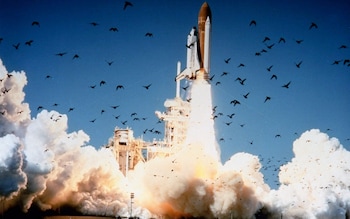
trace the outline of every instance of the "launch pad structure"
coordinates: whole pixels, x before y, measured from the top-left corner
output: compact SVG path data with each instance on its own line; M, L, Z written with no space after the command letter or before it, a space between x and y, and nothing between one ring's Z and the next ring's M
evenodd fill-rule
M206 1L201 7L198 16L198 31L196 27L192 28L187 38L187 56L185 69L181 72L181 66L180 62L177 63L176 86L176 93L175 98L165 100L164 105L167 111L163 112L156 111L155 113L159 120L164 122L164 140L154 140L148 143L141 138L134 138L133 130L129 128L122 128L116 127L113 136L106 147L111 149L115 156L119 164L120 171L126 176L128 171L134 169L136 164L140 162L145 162L156 157L165 157L175 153L185 147L190 119L191 107L191 101L183 100L180 96L180 82L183 78L193 82L205 83L209 85L210 59L210 45L211 23L211 11Z

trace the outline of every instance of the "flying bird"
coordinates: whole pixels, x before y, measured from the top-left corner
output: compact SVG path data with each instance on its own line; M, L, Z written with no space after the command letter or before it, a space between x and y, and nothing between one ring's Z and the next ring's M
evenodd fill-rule
M241 63L236 67L244 67L246 66L242 63Z
M144 88L148 90L152 84L148 84L148 85L143 86Z
M11 45L17 50L19 49L20 43L18 43L16 44Z
M108 30L114 32L118 32L118 28L114 27L112 27Z
M93 22L89 23L93 26L95 26L99 25L99 24L95 22Z
M134 5L130 2L129 1L125 1L124 5L123 10L126 10L127 7L132 6Z
M267 41L270 41L270 38L269 37L265 37L263 41L262 40L263 43Z
M224 61L227 65L231 59L232 58L227 58L229 59L225 59Z
M264 103L268 101L269 100L271 100L271 97L267 96L266 97Z
M300 63L295 63L296 67L299 68L300 68L300 67L302 63L302 61L298 62Z
M153 37L153 33L148 32L144 35L147 37Z
M28 40L30 41L26 41L25 44L26 45L31 46L31 44L35 41L32 40Z
M287 84L285 84L281 87L286 88L288 89L291 82L290 80Z
M124 89L124 86L122 85L117 85L116 88L117 89L115 90Z
M55 54L57 56L61 56L61 57L65 55L66 54L68 54L66 52L63 52Z
M249 94L251 93L249 92L246 94L242 96L246 99L247 99Z
M295 40L297 44L301 44L303 41L304 40Z
M282 37L281 37L278 42L279 43L283 42L284 43L287 41Z
M112 65L114 61L109 61L111 62L107 61L106 61L109 66L111 66Z
M100 85L105 85L107 83L103 80L101 80L99 85L102 86Z
M40 23L37 21L33 21L31 25L33 26L37 26L40 27Z
M346 49L348 47L346 45L342 45L338 48L341 49Z
M251 20L250 24L248 25L250 26L254 25L255 27L256 25L257 24L255 20Z
M312 22L310 26L309 25L309 30L313 28L317 29L318 27L316 23Z
M239 101L235 99L236 100L233 100L229 103L232 104L235 106L238 104L240 104L240 102Z
M79 56L78 54L75 54L72 59L76 59L80 57Z
M277 80L277 75L273 74L270 79L270 80L274 79Z
M274 65L272 65L268 67L267 70L268 71L270 72L273 66Z

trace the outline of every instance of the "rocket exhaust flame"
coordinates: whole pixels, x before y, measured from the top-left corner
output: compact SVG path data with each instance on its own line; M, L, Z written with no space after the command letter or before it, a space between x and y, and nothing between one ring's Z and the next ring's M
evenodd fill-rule
M28 83L24 72L8 72L0 59L0 89L11 87L10 91L0 97L0 213L4 215L12 209L21 208L24 213L37 205L43 212L51 209L59 211L61 206L69 206L84 214L119 216L130 216L130 192L135 194L132 206L132 215L142 218L189 218L193 217L212 218L350 218L350 152L345 149L336 138L332 138L316 129L306 131L293 144L294 158L288 163L280 167L279 178L281 185L277 190L273 190L265 183L263 174L259 171L262 166L257 156L246 153L236 153L225 163L219 162L220 150L215 140L214 123L210 117L212 112L211 88L207 80L192 77L191 102L191 110L187 137L184 146L178 152L165 157L157 157L144 163L140 163L125 177L119 170L119 166L112 152L107 148L96 149L88 144L89 136L81 130L71 133L67 132L67 116L55 111L42 111L31 120L29 104L25 103L23 88ZM196 62L188 66L190 74L198 67ZM204 60L203 68L207 68L206 73L209 74L209 63ZM187 70L177 76L190 78Z

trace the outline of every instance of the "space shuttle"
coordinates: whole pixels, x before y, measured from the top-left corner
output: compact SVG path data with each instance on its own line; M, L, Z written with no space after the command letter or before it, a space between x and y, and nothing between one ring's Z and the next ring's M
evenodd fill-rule
M181 67L179 61L177 68L177 75L175 79L178 85L181 79L198 80L206 80L209 84L210 60L210 46L211 24L211 11L209 6L205 1L200 9L198 17L198 29L195 27L192 28L188 36L187 41L187 56L186 67L182 72L180 69Z

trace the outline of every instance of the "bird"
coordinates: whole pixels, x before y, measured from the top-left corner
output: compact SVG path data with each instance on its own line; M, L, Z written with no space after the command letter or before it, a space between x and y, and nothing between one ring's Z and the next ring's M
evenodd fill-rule
M298 62L300 63L295 63L296 67L299 68L300 68L300 66L302 63L302 61Z
M342 45L337 49L346 49L348 47L346 45Z
M228 75L228 72L224 72L220 75L223 76Z
M55 54L57 56L61 56L61 57L65 55L66 54L68 54L66 52L63 52Z
M76 59L80 57L79 56L78 54L75 54L72 59Z
M303 41L304 40L295 40L297 44L301 44Z
M31 44L35 41L32 40L28 40L30 41L26 41L25 44L26 45L31 46Z
M268 101L269 100L271 100L271 97L267 96L266 97L264 103Z
M114 27L112 27L108 30L114 32L118 32L118 28Z
M38 106L37 108L37 112L38 111L44 108L43 106Z
M273 66L274 65L272 65L268 67L267 70L268 71L270 72Z
M336 65L334 64L338 65L342 60L335 60L332 65Z
M103 108L101 111L101 113L102 115L105 111Z
M249 94L251 93L249 92L246 94L242 96L246 99L247 99Z
M281 87L286 88L288 89L291 82L290 80L287 84L285 84Z
M232 113L232 114L227 115L231 120L235 114L236 113Z
M153 33L148 32L144 35L147 37L153 37Z
M265 37L263 41L262 40L263 43L267 41L270 41L270 38L269 37Z
M280 134L276 134L275 137L275 138L280 137L282 136Z
M244 67L246 66L242 63L241 63L236 67Z
M149 89L152 84L149 84L147 85L142 86L147 90Z
M312 22L310 26L309 25L309 30L313 28L316 28L317 30L318 27L316 23Z
M91 120L89 122L93 123L97 120L95 119Z
M72 107L70 108L69 108L68 112L70 112L74 110L76 108Z
M107 83L103 80L101 80L99 84L101 86L106 84Z
M223 61L227 64L228 64L231 59L232 58L228 58Z
M113 105L115 106L111 106L111 108L116 109L120 106L118 105Z
M50 75L46 75L45 79L51 79L53 77Z
M277 80L277 75L273 74L270 79L270 80L274 79Z
M284 44L286 42L285 38L281 37L280 38L278 42L279 43L283 42Z
M97 86L95 85L90 85L89 87L93 89Z
M189 87L189 85L185 87L181 87L182 89L186 91Z
M255 27L256 25L257 24L255 20L251 20L250 24L248 25L250 26L254 25Z
M33 26L37 26L40 27L40 23L37 21L33 21L31 25Z
M18 43L16 44L11 45L17 50L19 49L20 43Z
M109 66L111 66L112 65L114 61L106 61Z
M89 23L93 26L95 26L99 25L99 24L95 22L93 22Z
M239 104L241 103L237 100L235 99L231 101L230 104L233 104L235 107L238 103Z
M116 88L117 89L115 90L124 89L124 86L122 85L117 85Z
M274 43L270 45L266 45L268 49L272 49L272 48L275 44Z
M124 4L123 10L126 10L127 7L132 6L134 5L130 2L129 1L125 1Z

